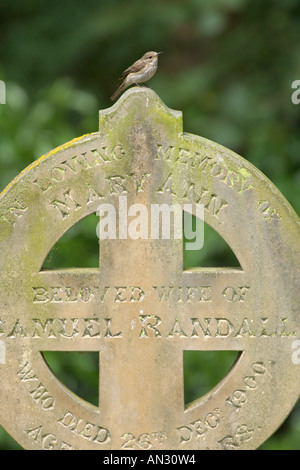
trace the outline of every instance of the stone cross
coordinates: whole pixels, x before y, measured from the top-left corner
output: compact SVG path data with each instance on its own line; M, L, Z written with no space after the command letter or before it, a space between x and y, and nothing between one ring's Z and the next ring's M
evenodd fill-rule
M0 379L0 422L25 449L168 449L256 449L275 431L299 398L300 368L293 349L300 338L299 317L299 221L293 210L272 183L247 161L220 145L182 131L182 113L168 109L152 90L144 88L132 88L125 93L113 107L100 112L100 131L76 139L48 153L25 169L0 195ZM219 233L232 249L240 264L240 268L183 268L183 238L174 228L177 208L181 222L184 209L196 215L198 207L206 223ZM70 227L93 212L99 214L99 268L42 270L43 262L54 245ZM77 397L55 377L43 359L42 351L99 351L99 405L95 406ZM234 350L239 352L238 359L230 371L210 392L185 407L183 393L183 352L190 351ZM174 222L165 233L166 215Z

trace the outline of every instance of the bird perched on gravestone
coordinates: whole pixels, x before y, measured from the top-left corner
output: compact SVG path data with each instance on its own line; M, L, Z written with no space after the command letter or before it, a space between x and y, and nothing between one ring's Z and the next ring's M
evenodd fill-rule
M120 94L124 90L131 85L134 84L138 85L147 81L154 75L157 69L158 63L158 57L161 52L149 51L143 55L140 59L135 62L121 74L120 80L124 79L120 86L116 91L111 97L112 101L116 99Z

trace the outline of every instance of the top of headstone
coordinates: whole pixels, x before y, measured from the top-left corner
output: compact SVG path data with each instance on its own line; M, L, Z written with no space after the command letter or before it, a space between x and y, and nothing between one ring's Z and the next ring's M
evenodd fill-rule
M114 105L106 109L99 111L100 131L100 135L105 134L106 126L119 125L121 126L125 124L126 127L130 127L136 123L140 122L141 116L151 115L152 119L158 124L163 121L166 125L170 120L175 135L178 135L182 133L182 112L168 108L156 93L151 89L147 87L134 87L125 91L123 94ZM126 122L121 122L123 118Z

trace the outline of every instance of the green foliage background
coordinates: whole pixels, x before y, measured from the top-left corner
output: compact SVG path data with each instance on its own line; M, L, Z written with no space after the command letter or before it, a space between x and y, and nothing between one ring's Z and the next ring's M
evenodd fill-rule
M292 82L300 79L300 4L298 0L87 0L83 2L76 0L25 0L0 0L0 79L6 82L6 105L0 105L0 191L25 167L44 153L80 135L98 130L98 110L111 106L109 98L116 87L121 72L148 50L163 51L158 72L149 84L170 108L182 110L185 131L204 136L233 150L253 163L276 185L299 214L300 208L300 107L291 103ZM89 219L80 227L75 227L48 260L49 266L92 266L98 249L95 243L95 220ZM55 372L68 386L92 401L97 382L97 357L74 357L67 360L61 357L46 358ZM193 399L218 381L217 371L224 375L234 358L186 356L185 361L186 400ZM298 405L279 431L263 445L263 449L300 449L300 409ZM214 233L207 233L205 249L198 259L186 262L207 265L234 263L233 259ZM19 448L4 430L0 430L0 449ZM204 380L203 389L199 389L196 371L200 366ZM80 381L88 385L81 391Z

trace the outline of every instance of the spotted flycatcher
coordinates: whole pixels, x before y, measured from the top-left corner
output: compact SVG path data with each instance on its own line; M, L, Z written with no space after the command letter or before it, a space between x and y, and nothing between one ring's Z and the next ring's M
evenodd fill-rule
M158 63L158 55L162 53L151 51L144 54L141 59L137 60L134 64L124 71L120 78L120 80L124 79L120 86L116 91L111 97L111 100L115 100L120 94L124 90L131 85L134 84L138 85L139 83L143 83L149 80L155 73L157 69Z

